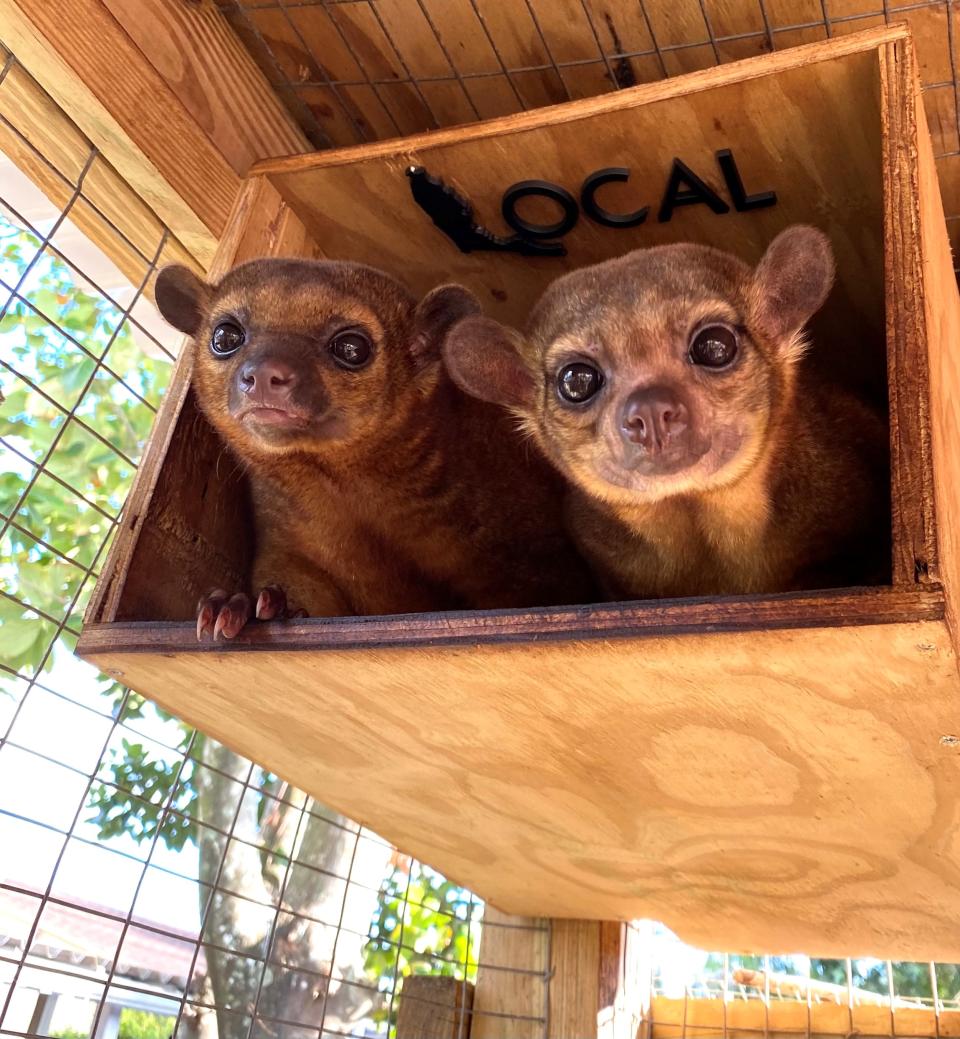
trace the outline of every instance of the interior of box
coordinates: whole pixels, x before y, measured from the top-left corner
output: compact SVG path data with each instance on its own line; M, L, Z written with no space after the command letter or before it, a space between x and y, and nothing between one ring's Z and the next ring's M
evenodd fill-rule
M258 169L288 202L314 240L301 243L303 253L352 260L397 271L418 294L446 281L461 281L479 294L491 316L522 326L526 309L559 273L645 246L684 240L714 245L755 263L776 234L793 223L812 223L828 232L837 258L837 281L828 301L811 326L814 347L810 360L884 409L888 400L889 288L897 280L884 229L903 217L884 179L884 121L890 117L881 95L882 46L746 78L692 77L676 80L609 97L421 138L274 162ZM253 546L243 477L189 395L170 436L133 557L114 574L119 585L101 598L101 620L187 620L193 616L198 596L214 586L243 587ZM411 199L409 166L420 165L468 198L477 220L499 235L510 233L501 216L502 194L509 185L528 178L551 182L577 195L585 176L598 169L627 168L630 179L605 183L595 198L608 212L650 207L646 221L634 227L606 227L582 214L563 240L567 255L530 257L501 252L461 252ZM676 206L668 220L658 220L671 169L678 158L729 203L729 212L717 213L706 203ZM776 204L740 208L716 155L731 152L746 195L775 191ZM557 203L535 196L519 203L516 213L529 222L550 223L558 217ZM918 404L892 388L895 436L919 423ZM918 510L921 488L900 482L894 472L894 509ZM913 585L919 574L895 565L890 580L895 585Z

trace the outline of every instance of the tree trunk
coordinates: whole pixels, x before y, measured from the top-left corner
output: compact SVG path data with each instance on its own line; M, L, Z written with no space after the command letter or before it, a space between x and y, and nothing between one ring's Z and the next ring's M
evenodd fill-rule
M300 824L294 863L287 869L301 809L267 799L271 808L258 819L257 798L248 790L232 832L251 844L227 840L214 830L202 826L198 835L201 912L219 871L218 889L207 912L203 935L205 955L208 997L216 1007L218 1039L246 1039L255 1006L258 1017L308 1027L348 1028L382 1002L384 997L351 981L375 987L364 973L363 954L378 901L378 890L390 864L391 848L358 836L346 818L329 812L325 818L308 813ZM244 759L206 740L200 758L214 769L198 769L198 820L219 830L230 831L237 808L235 784L223 774L240 775ZM256 1029L254 1035L279 1035L289 1030L279 1023ZM354 881L344 902L349 875ZM278 911L274 908L286 879ZM263 957L271 960L264 973Z

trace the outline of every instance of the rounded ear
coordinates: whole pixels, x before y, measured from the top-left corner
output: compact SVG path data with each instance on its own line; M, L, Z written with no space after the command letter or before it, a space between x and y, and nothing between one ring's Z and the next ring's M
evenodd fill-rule
M753 281L753 321L761 332L773 339L795 336L825 301L833 284L835 267L831 245L825 234L813 227L805 225L794 225L781 232L771 243L754 272Z
M501 325L492 319L481 316L473 316L464 319L452 327L443 344L443 356L447 369L455 383L468 394L482 400L511 407L526 408L532 407L535 389L534 381L522 361L517 349L518 333Z
M450 328L461 319L481 313L481 306L474 294L464 287L456 284L447 284L433 289L420 301L415 312L415 333L411 343L411 351L419 368L439 359L444 338Z
M157 274L154 292L157 307L164 318L169 324L188 335L195 335L201 326L210 291L206 283L187 267L179 264L164 266Z

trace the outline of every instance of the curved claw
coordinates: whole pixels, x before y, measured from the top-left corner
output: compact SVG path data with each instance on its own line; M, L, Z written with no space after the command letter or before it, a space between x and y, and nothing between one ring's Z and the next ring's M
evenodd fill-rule
M221 636L228 639L233 638L240 632L252 615L252 605L250 597L243 593L236 593L221 608L216 618L213 631L213 637L215 641Z
M231 595L222 589L215 589L198 601L196 629L198 642L205 633L210 633L214 640L235 638L253 616L262 621L278 619L299 618L309 616L304 609L290 610L285 591L278 585L268 585L261 590L254 605L250 596L243 593Z
M199 600L197 608L197 617L196 632L198 641L202 640L204 632L214 633L214 622L220 610L228 598L228 593L221 589L215 589Z
M257 619L266 621L287 616L287 600L285 591L278 585L269 585L262 588L257 601L255 615Z

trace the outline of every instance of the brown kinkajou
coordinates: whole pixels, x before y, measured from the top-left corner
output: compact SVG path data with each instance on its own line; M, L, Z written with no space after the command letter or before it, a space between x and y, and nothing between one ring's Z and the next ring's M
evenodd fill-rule
M273 259L241 264L215 285L207 285L182 265L163 268L157 278L155 298L165 320L194 338L193 384L204 413L247 470L252 488L256 545L251 577L258 598L219 591L200 601L197 630L233 638L252 614L266 620L286 614L288 601L311 615L384 614L440 609L521 606L584 601L594 591L587 569L563 531L561 511L562 480L521 436L506 412L462 393L449 379L441 360L441 339L454 321L480 311L475 297L459 286L440 286L418 303L392 276L351 263Z
M562 276L549 287L532 311L524 336L482 316L470 315L451 329L444 346L445 361L456 383L479 398L507 406L571 484L566 508L570 531L612 595L637 598L778 591L880 580L889 564L884 554L889 520L886 435L883 421L863 404L818 376L804 361L804 325L826 300L835 274L828 238L812 227L794 226L778 235L755 269L726 252L687 243L648 248Z

